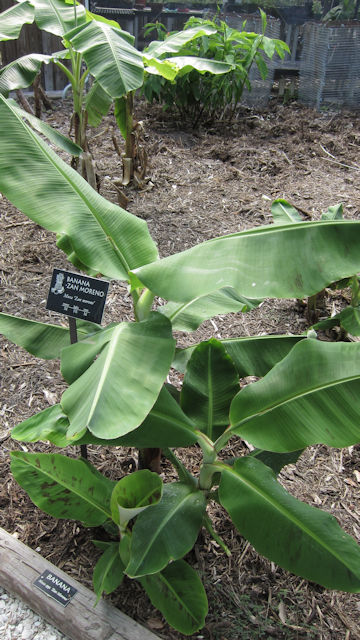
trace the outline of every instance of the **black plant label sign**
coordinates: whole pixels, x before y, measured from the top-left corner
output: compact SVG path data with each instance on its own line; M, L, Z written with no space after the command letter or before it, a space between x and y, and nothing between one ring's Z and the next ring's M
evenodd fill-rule
M103 280L82 275L54 268L46 306L47 309L53 311L76 318L100 324L102 319L109 283Z
M77 589L76 589L50 571L46 569L34 582L33 584L46 594L46 595L55 600L64 607L66 607L77 592Z

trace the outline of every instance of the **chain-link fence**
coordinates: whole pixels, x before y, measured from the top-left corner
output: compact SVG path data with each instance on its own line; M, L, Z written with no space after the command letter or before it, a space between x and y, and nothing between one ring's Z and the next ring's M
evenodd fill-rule
M336 25L330 24L307 23L304 28L304 41L300 66L299 101L309 106L318 109L338 109L344 107L352 109L360 109L360 23L348 23Z

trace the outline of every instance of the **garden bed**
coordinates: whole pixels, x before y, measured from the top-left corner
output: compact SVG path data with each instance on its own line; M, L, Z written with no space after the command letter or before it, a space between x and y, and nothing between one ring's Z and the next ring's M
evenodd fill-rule
M127 189L128 210L146 220L163 257L213 237L271 222L270 205L275 198L285 197L305 215L317 220L327 207L343 201L345 217L360 219L359 163L360 129L358 118L350 114L319 114L295 104L286 106L275 102L267 112L243 111L233 128L222 127L193 131L156 109L141 105L136 116L143 122L143 142L150 158L149 180L142 190ZM221 507L213 513L216 528L234 554L229 559L204 531L188 559L202 574L211 607L205 628L193 637L214 640L311 637L325 639L360 638L360 596L331 592L288 574L258 555L234 529ZM10 428L39 410L58 402L64 386L56 362L40 361L5 340L1 340L2 368L0 473L3 481L0 491L0 525L84 585L91 588L92 568L100 554L89 541L102 535L101 530L87 529L75 522L57 521L36 509L10 475L8 451L25 447L9 439ZM1 311L43 321L62 322L61 318L45 310L45 303L53 267L70 268L63 255L55 246L55 237L30 221L2 198L1 203ZM337 451L319 446L308 449L295 466L287 466L280 476L291 494L336 516L345 530L360 542L360 446ZM268 333L302 333L308 325L304 308L295 300L271 301L247 314L229 314L204 323L194 334L180 334L181 347L211 336L230 337ZM111 141L113 122L110 117L90 134L90 145L96 160L102 195L117 203L119 194L113 181L120 178L121 164ZM127 580L109 599L123 611L162 637L173 640L184 636L168 628L135 581ZM89 460L107 476L116 480L136 466L136 450L89 447ZM105 313L105 322L125 320L132 316L126 288L112 282ZM58 102L47 120L66 133L70 105ZM338 310L344 302L340 291L328 300L324 316ZM233 455L241 455L243 444L231 442L228 446ZM46 445L25 445L28 451L51 451ZM161 467L166 480L171 470L165 461ZM196 450L191 463L196 473ZM79 455L75 446L67 454Z

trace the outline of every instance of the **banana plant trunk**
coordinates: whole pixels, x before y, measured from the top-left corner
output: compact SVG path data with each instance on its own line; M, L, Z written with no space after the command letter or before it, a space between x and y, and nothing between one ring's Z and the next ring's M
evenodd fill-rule
M133 92L129 92L125 98L126 110L126 127L125 148L125 152L123 158L123 177L122 184L125 186L131 182L134 172L134 144L133 121L133 111L134 99Z
M161 473L161 469L160 465L161 461L161 453L162 453L160 448L144 448L138 450L138 469L140 470L147 469L151 471L159 474Z

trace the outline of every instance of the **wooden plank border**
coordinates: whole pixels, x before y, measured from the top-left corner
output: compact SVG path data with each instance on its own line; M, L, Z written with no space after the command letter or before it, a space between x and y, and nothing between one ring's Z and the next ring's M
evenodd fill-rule
M0 585L11 593L19 597L34 611L59 630L73 640L130 640L158 640L158 637L104 600L100 600L94 609L96 598L94 593L85 587L4 530L0 527ZM33 583L45 570L49 570L62 580L75 588L77 592L66 608L39 590Z

